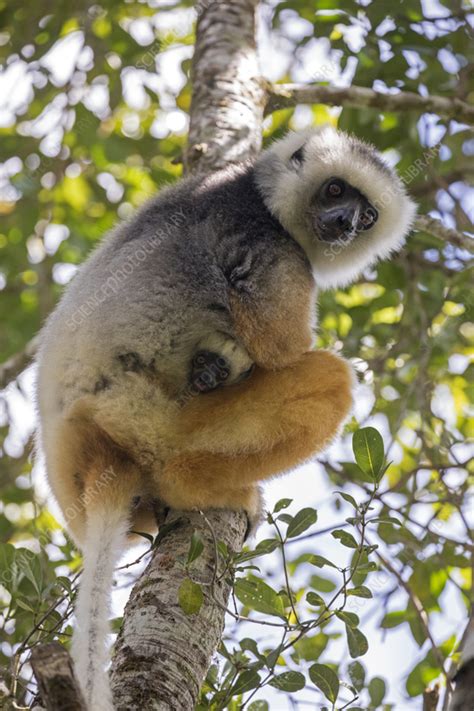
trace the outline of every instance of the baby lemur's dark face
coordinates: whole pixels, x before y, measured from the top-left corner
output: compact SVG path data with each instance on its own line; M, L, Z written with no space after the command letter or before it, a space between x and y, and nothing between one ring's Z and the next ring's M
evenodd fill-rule
M311 225L319 240L326 242L332 242L341 240L345 242L351 241L362 231L370 230L378 219L378 212L361 192L343 179L336 177L331 177L322 184L315 195L310 206L310 215Z

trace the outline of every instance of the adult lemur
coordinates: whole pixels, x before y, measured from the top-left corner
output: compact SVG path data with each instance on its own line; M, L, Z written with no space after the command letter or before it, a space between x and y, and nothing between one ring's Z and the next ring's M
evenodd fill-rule
M260 507L257 482L288 470L320 451L335 435L351 407L352 375L346 361L326 351L312 351L316 288L347 284L367 266L401 246L416 213L398 178L372 146L330 128L303 133L294 133L275 143L254 162L228 168L207 177L189 177L155 197L128 223L120 226L102 242L78 272L43 331L39 355L38 396L41 427L40 439L51 488L64 514L71 535L83 551L85 568L77 607L78 626L73 646L79 678L91 711L111 709L111 698L105 675L108 596L117 553L123 550L128 529L151 530L156 526L150 502L157 498L174 508L243 507L251 519L258 518ZM230 387L214 389L221 380Z

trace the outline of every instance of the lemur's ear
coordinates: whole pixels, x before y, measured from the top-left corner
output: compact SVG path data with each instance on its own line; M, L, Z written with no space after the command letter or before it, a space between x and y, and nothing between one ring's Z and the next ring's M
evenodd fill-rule
M291 165L295 168L298 169L304 161L304 144L294 152L291 157L290 160Z

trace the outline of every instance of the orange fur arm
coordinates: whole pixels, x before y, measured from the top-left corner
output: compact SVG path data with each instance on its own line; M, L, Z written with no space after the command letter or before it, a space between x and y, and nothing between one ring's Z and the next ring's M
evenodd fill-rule
M257 369L249 381L195 399L183 408L180 421L181 453L167 461L159 483L160 496L173 507L184 508L221 506L235 509L244 507L251 510L254 504L256 482L293 468L323 449L337 433L351 407L353 375L350 367L346 361L326 351L306 353L296 364L277 373Z
M297 361L301 355L309 350L312 344L312 325L315 300L315 287L313 278L306 266L300 261L281 260L267 273L259 278L258 288L242 289L231 289L229 300L236 335L242 341L250 355L257 365L270 369L279 369Z

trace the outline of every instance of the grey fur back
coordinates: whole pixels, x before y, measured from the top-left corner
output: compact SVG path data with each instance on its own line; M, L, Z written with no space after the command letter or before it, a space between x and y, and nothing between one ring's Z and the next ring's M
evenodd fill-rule
M190 357L202 337L217 330L233 335L233 328L228 309L228 277L241 266L264 274L272 262L290 254L310 266L301 248L271 215L256 188L252 164L223 170L207 178L191 177L164 191L145 205L131 221L119 227L105 239L80 268L43 331L40 364L53 359L63 385L57 403L66 408L80 395L110 388L125 370L158 377L174 391L186 386L190 365Z

